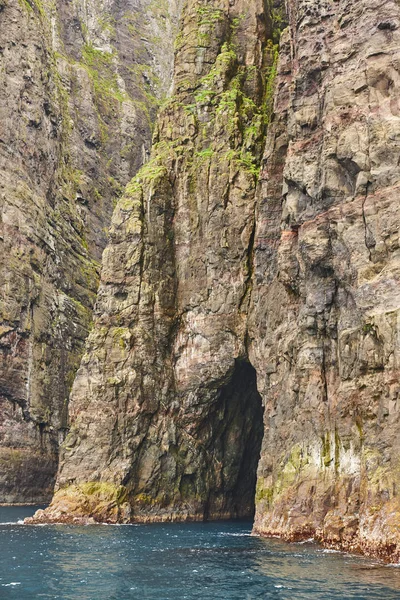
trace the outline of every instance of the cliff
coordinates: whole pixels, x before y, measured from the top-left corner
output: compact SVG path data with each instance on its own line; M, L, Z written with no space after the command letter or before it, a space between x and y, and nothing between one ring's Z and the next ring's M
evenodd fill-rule
M151 159L128 186L113 215L109 245L105 251L94 323L72 391L71 429L63 446L55 496L49 509L36 515L34 522L140 521L250 516L255 508L255 532L294 540L312 536L326 544L395 560L399 559L398 404L399 219L398 214L400 114L399 99L399 4L393 0L378 5L370 0L291 0L287 3L289 26L282 35L277 65L277 43L285 18L278 3L192 0L185 5L176 51L174 96L159 114Z
M289 2L290 27L283 40L275 103L275 120L267 141L255 236L253 293L250 314L250 359L258 373L258 389L265 402L264 438L258 472L255 530L265 534L278 534L290 539L314 536L328 545L398 560L400 556L399 453L399 323L400 291L399 216L400 62L400 4L391 1L379 3L364 0L355 2Z
M160 112L150 161L130 184L114 213L110 234L111 242L105 251L94 324L72 392L71 429L63 447L56 499L56 520L62 518L59 508L80 517L88 512L98 520L192 518L241 516L253 513L255 476L262 434L262 409L254 371L247 359L246 338L255 219L256 186L271 104L271 86L276 70L277 48L273 45L273 22L263 3L190 1L185 5L175 58L175 90L172 98Z
M99 280L100 263L114 206L125 185L143 163L149 151L152 125L158 105L170 87L178 3L173 0L160 7L146 0L139 3L127 0L122 8L114 2L49 2L45 0L3 0L0 4L0 248L1 297L0 303L0 502L39 502L51 497L57 465L58 444L67 431L69 393L91 323L91 315Z

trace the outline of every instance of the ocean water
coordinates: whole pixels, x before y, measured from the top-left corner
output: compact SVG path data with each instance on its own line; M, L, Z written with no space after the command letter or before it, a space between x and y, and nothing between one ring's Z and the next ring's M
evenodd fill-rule
M263 539L251 536L251 522L216 522L212 523L109 526L24 526L19 520L34 513L33 507L0 507L0 600L60 599L65 600L212 600L278 599L283 600L400 600L400 569L361 557L326 551L314 543L288 544L275 539Z

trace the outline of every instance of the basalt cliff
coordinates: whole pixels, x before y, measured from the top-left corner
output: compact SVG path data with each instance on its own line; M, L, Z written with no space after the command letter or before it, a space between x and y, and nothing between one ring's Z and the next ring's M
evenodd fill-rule
M400 6L397 0L289 0L285 3L262 0L187 0L183 7L175 47L173 90L157 115L150 158L128 184L113 213L91 328L62 425L68 433L61 447L55 495L48 509L38 512L31 522L121 522L229 518L255 515L254 532L296 540L313 537L328 546L357 551L395 561L400 559L400 401L399 397L400 321L399 193L400 189ZM29 145L25 149L36 177L27 186L37 212L27 220L37 232L42 215L38 195L47 173L54 197L47 191L45 225L59 245L53 259L24 224L9 191L2 195L30 246L14 237L4 258L6 274L22 273L27 287L7 282L5 311L19 303L8 326L4 358L10 383L4 394L9 413L2 426L4 439L33 416L46 432L35 406L58 407L67 397L66 374L51 366L73 341L81 348L89 324L61 309L64 328L52 328L52 346L37 337L44 309L38 299L51 300L67 286L70 296L83 306L88 320L97 279L88 277L86 302L73 295L79 270L72 261L77 255L93 262L103 241L89 225L111 213L101 208L111 196L99 189L96 203L78 201L86 196L75 185L73 198L59 192L72 180L58 171L39 173L45 140ZM73 227L73 209L56 222L51 211L74 202L87 208L85 227L92 232L84 252L82 230ZM103 154L89 144L86 153L107 173L102 157L121 156L122 133L113 128ZM79 126L82 111L77 105L69 134L70 148L87 148ZM140 163L138 146L148 147L148 133L130 140L134 160L129 168L136 170ZM165 73L166 52L152 39L153 62ZM130 170L111 160L114 176L124 185ZM26 155L21 148L17 171L3 181L20 181ZM55 109L36 126L27 124L37 137L51 118ZM68 103L89 100L71 85ZM27 265L33 255L40 273L30 278ZM128 61L122 41L114 60ZM75 352L69 369L72 375L80 354ZM174 17L170 17L169 46L171 52ZM131 44L145 36L130 30ZM118 128L125 121L118 117L107 126ZM13 405L24 414L18 421L11 411ZM92 135L91 121L85 121L85 135ZM68 60L64 69L84 69ZM18 334L25 353L16 353ZM34 285L38 276L43 283L40 294ZM139 106L150 111L147 95ZM21 71L8 78L14 84ZM30 305L39 316L32 320Z
M0 502L36 502L51 499L57 465L58 445L67 432L69 394L90 326L99 277L100 263L114 206L124 187L145 160L150 150L151 130L159 102L170 90L173 59L172 41L179 11L179 0L159 4L148 0L116 2L97 1L0 0L0 7L0 441Z

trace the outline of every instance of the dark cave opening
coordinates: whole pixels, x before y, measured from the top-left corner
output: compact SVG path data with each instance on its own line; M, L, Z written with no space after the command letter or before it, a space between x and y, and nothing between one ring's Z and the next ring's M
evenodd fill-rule
M214 463L217 467L214 471L214 481L215 485L211 487L205 515L205 518L253 518L255 511L255 498L257 471L264 431L262 399L257 389L256 371L247 360L236 360L233 372L228 382L219 390L218 397L211 414L213 454L215 458Z

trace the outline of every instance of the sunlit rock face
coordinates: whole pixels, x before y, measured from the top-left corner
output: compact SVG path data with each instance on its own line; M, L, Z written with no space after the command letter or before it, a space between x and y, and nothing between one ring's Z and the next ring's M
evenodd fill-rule
M56 494L50 509L35 518L40 521L115 521L217 518L250 515L253 509L254 473L261 452L257 475L255 531L295 539L313 536L331 546L357 550L395 560L399 557L398 454L398 400L399 218L398 213L400 116L399 4L390 0L378 6L370 0L325 1L303 0L287 2L289 26L281 37L278 67L275 43L285 19L277 2L267 9L262 1L190 1L185 5L176 50L174 97L159 113L151 160L127 188L114 213L109 244L105 250L94 324L72 392L71 429L63 447Z
M368 0L339 2L289 2L290 27L283 37L275 100L275 119L268 136L256 221L253 288L250 315L250 359L257 371L259 390L265 405L265 433L258 472L256 530L294 538L315 536L329 545L399 558L399 442L399 317L400 295L399 225L400 55L400 4L390 1L377 4Z
M160 7L147 0L116 2L49 2L45 0L9 0L0 3L0 264L0 502L36 502L51 498L57 464L58 442L66 435L69 393L91 323L91 314L98 285L101 255L105 245L113 208L124 187L149 154L152 124L159 101L170 91L175 31L179 3L172 0Z

